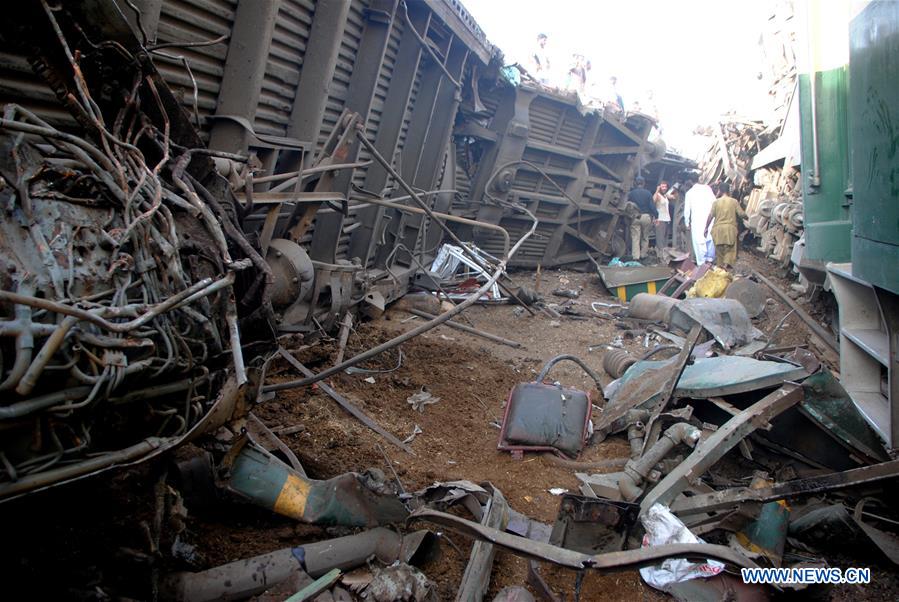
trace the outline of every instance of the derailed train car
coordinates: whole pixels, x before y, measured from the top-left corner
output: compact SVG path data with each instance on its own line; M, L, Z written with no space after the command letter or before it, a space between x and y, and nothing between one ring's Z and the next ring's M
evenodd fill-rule
M445 235L475 242L504 261L497 265L554 265L586 259L586 253L612 254L622 246L622 200L637 169L664 151L647 141L653 122L649 117L585 110L572 95L510 83L501 74L502 59L458 1L372 1L92 0L76 3L28 0L17 18L0 24L0 174L1 178L0 275L0 499L7 499L116 466L143 460L230 422L239 426L257 393L277 332L315 333L330 328L347 311L363 305L381 307L407 292L415 272L430 261Z

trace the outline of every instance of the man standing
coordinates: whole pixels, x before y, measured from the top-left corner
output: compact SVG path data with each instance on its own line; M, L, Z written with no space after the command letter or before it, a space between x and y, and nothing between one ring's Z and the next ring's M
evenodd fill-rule
M706 221L704 233L708 236L709 228L714 219L714 225L710 228L716 251L716 265L723 267L732 267L736 264L737 252L737 237L738 233L737 216L747 220L747 216L737 200L729 196L730 186L727 182L723 182L718 185L720 197L714 201Z
M566 86L568 90L574 91L582 95L584 94L586 89L587 73L591 68L591 63L581 54L576 53L572 55L572 61L571 66L568 72L568 80Z
M670 225L670 232L671 246L676 249L681 249L683 240L681 229L681 225L683 222L683 190L684 183L681 181L677 181L670 188L666 196L669 202L669 214L671 218Z
M623 99L617 88L617 77L612 75L609 79L609 82L611 94L611 100L617 107L621 112L625 112L625 107Z
M714 258L709 248L712 242L711 238L703 232L703 227L707 221L712 205L716 200L712 189L707 185L694 182L693 178L687 178L684 205L684 218L686 226L690 229L695 260L698 266Z
M627 201L636 206L636 215L632 217L630 226L631 244L631 253L633 260L639 260L648 254L649 240L649 229L654 219L659 216L652 198L652 194L645 188L645 179L639 176L635 179L635 186L628 194Z
M534 77L540 84L549 85L550 80L549 78L550 62L546 50L547 38L546 34L540 33L537 37L537 47L531 57Z
M671 221L669 209L668 186L668 181L662 180L653 195L653 200L657 211L658 217L655 223L656 244L656 248L660 250L668 245L668 227Z

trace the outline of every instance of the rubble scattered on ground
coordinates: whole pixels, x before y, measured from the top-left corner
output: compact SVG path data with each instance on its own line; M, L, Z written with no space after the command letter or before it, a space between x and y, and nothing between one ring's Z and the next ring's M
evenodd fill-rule
M381 28L396 64L421 63L435 79L406 72L408 91L428 80L436 125L409 107L422 145L411 180L397 171L388 134L373 133L357 75L345 107L327 106L328 131L307 132L318 148L289 136L265 134L243 117L210 112L209 71L236 71L241 43L211 51L223 65L197 60L199 83L185 57L162 56L184 66L193 88L192 116L153 60L177 42L150 43L135 5L127 17L116 3L40 3L2 26L13 73L39 76L38 109L7 103L0 126L3 254L3 389L0 499L10 514L39 520L6 520L8 584L39 590L50 574L75 599L388 601L582 599L754 599L774 594L770 587L736 580L739 569L871 566L880 583L865 594L893 600L899 592L899 517L891 501L899 464L834 375L834 337L775 280L759 273L766 260L747 253L733 270L693 264L682 247L657 248L637 262L624 257L622 198L635 174L666 159L674 175L693 165L648 139L656 122L640 113L583 111L576 97L530 84L508 86L481 37L446 29L430 3L367 13L366 22ZM777 128L729 116L719 123L703 172L711 179L727 176L749 199L750 226L762 252L785 266L802 228L797 179L790 166L753 171L753 157ZM261 144L248 155L207 148L208 123L224 121ZM515 113L525 97L536 109L498 134L481 123ZM863 597L851 584L830 584L813 593L837 599ZM388 41L395 17L404 22L399 59ZM202 49L247 35L234 26L225 37L185 45ZM796 73L784 73L774 92L781 98ZM366 24L366 51L380 44ZM476 201L457 192L464 185L479 190ZM392 120L397 142L405 119ZM586 271L547 271L562 264Z

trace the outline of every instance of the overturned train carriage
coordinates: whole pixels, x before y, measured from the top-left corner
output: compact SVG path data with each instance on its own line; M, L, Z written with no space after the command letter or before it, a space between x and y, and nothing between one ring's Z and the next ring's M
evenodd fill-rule
M643 115L584 110L575 97L506 81L500 56L456 0L265 1L205 0L87 0L75 3L29 0L0 29L0 308L0 499L7 499L116 466L142 460L230 423L238 428L256 394L263 365L278 332L312 333L331 328L345 311L362 306L380 307L407 292L420 265L428 265L449 229L409 201L413 194L453 222L452 233L500 257L503 229L518 239L528 212L540 220L536 234L513 260L520 266L553 265L621 252L623 198L636 172L665 151L647 140L654 122Z
M529 267L558 265L585 260L585 254L624 255L625 241L622 220L627 190L646 162L664 158L665 150L662 141L648 142L655 121L643 114L583 108L576 95L530 85L512 86L500 79L479 82L471 105L463 106L455 132L456 185L467 193L453 209L465 216L502 225L514 237L529 226L527 217L506 211L504 202L524 206L540 220L537 231L512 260L512 265ZM469 235L482 248L498 255L500 251L496 235L475 231Z

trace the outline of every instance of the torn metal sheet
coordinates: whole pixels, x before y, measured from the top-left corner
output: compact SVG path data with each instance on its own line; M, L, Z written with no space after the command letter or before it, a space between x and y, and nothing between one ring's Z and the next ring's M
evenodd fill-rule
M508 532L540 542L548 543L552 530L552 526L532 519L510 508L510 519L506 528Z
M690 456L657 484L642 500L641 507L643 512L657 503L668 505L688 486L697 480L716 462L750 433L760 426L766 423L788 408L801 401L803 397L803 390L799 385L787 384L754 404L730 420L707 438L697 444Z
M416 410L421 413L424 412L424 408L429 405L435 404L439 402L441 398L435 396L423 387L422 386L421 390L409 396L406 400L413 410Z
M571 494L565 494L562 499L549 541L552 545L589 554L617 551L622 549L628 535L637 522L639 511L639 505L626 502L619 502Z
M747 344L756 338L760 337L763 333L753 326L748 314L741 303L732 299L700 298L692 298L680 301L671 311L669 315L669 325L687 332L692 325L694 321L700 323L715 339L725 349L730 349L735 346Z
M868 513L863 511L869 499L862 499L855 506L852 516L858 526L868 537L884 554L888 558L895 564L899 565L899 536L895 533L890 532L874 527L871 521L867 522L863 519Z
M636 408L647 407L655 417L670 399L675 390L675 385L681 379L692 351L700 332L699 324L694 324L682 350L673 358L660 362L652 362L652 366L642 371L641 378L628 378L628 374L632 372L637 365L650 363L642 362L632 365L618 382L618 386L602 413L596 421L595 432L603 432L625 416L627 412ZM617 428L624 428L620 424Z
M477 602L483 599L488 589L496 550L493 544L483 541L476 541L472 547L469 560L465 570L455 599L464 602L470 601ZM493 486L488 484L491 496L484 510L481 524L488 528L500 530L505 530L510 518L508 505L502 493Z
M303 477L307 476L305 471L302 465L292 450L283 443L278 436L269 429L254 413L249 412L246 427L248 432L255 442L271 453L276 451L280 452L289 463L291 467Z
M756 360L751 358L730 356L720 356L711 358L700 358L685 368L674 392L678 397L688 397L700 399L731 395L774 387L786 381L798 380L809 376L805 369L786 363ZM649 370L656 370L671 360L664 361L642 361L632 365L621 379L621 388L626 383L643 381Z
M736 300L740 302L746 310L750 318L754 318L760 315L765 308L767 297L765 290L762 286L747 278L738 278L729 284L725 293L726 298Z
M446 513L428 509L420 509L411 514L407 522L425 521L441 525L477 539L490 542L523 557L552 563L562 567L577 570L591 569L601 572L612 572L625 571L655 564L666 558L685 558L703 561L709 557L740 567L753 568L756 564L744 556L725 546L709 544L673 544L593 555L586 554L535 541L486 527L472 521Z
M761 554L774 566L778 567L782 565L783 554L786 540L791 510L790 506L783 500L763 504L756 517L743 528L735 532L732 545L737 545L753 554ZM750 484L751 488L764 488L773 484L766 476L757 474Z
M454 280L458 281L475 280L486 281L490 278L490 274L469 256L474 255L484 263L489 265L489 261L496 259L486 255L475 245L467 245L467 250L451 244L444 244L438 252L430 268L430 272L440 277L443 282ZM499 284L495 283L481 299L485 301L506 301L501 292ZM470 290L456 291L450 285L448 295L450 299L465 299L470 294Z
M432 582L419 570L407 564L397 563L390 566L378 569L364 592L364 599L373 602L394 602L398 601L411 602L432 602L436 601L437 586Z
M827 371L810 376L802 382L805 395L803 402L781 414L766 432L753 434L753 441L794 457L809 465L832 471L846 470L864 464L877 463L887 460L888 456L874 433L836 380ZM738 413L739 409L716 397L709 397L709 401L730 414ZM720 425L726 418L719 418L720 413L715 412L711 415L706 414L704 419Z
M866 547L873 543L893 564L899 564L899 535L874 527L870 520L866 522L864 509L869 499L862 499L856 505L852 512L842 504L825 505L812 510L790 524L789 529L790 535L802 541L811 543L817 547L844 552L855 547Z
M644 438L642 450L644 454L656 441L658 430L653 428L660 415L667 407L691 356L701 331L701 325L697 323L692 326L680 351L673 361L675 370L668 382L666 382L658 397L649 407L650 415L646 423L648 435Z
M422 490L417 491L411 496L410 507L424 506L441 509L446 509L460 502L479 522L484 516L484 507L491 501L491 492L484 488L469 481L462 481L436 483Z
M862 416L846 391L828 370L813 375L804 380L805 399L798 407L800 411L852 453L857 454L869 462L882 462L889 459L881 440Z
M899 476L899 459L840 472L779 483L768 488L754 489L743 487L733 488L675 499L671 504L671 510L680 515L687 515L704 513L727 509L742 504L752 502L762 503L796 496L827 492L875 482Z

